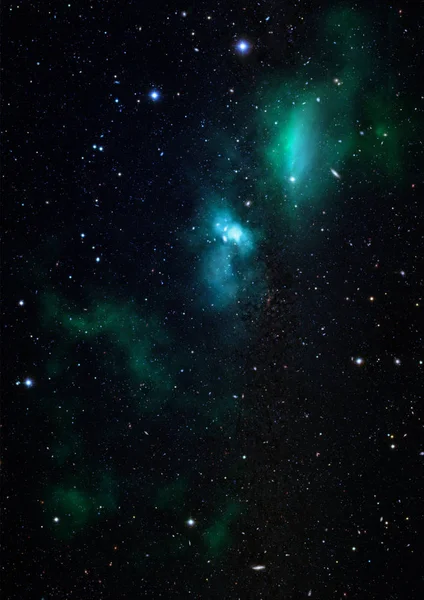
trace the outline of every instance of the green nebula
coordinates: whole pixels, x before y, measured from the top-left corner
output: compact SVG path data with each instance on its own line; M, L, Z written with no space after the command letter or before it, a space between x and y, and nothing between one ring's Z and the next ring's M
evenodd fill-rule
M261 167L258 179L257 194L285 215L294 216L305 208L320 208L354 181L364 180L378 170L391 177L399 177L403 167L402 148L410 131L400 118L402 108L394 102L392 90L382 94L379 89L387 71L376 55L371 27L366 16L351 8L343 6L328 13L319 37L318 55L322 58L317 60L313 54L299 67L295 76L285 77L273 77L270 84L262 88L257 103L257 130L255 134Z
M287 85L277 87L272 93L261 116L260 127L265 139L269 140L263 147L263 168L270 169L271 179L268 183L271 189L271 197L275 197L276 190L280 190L280 197L286 197L293 208L308 202L318 206L334 179L330 170L343 171L347 160L353 152L356 129L351 106L360 81L358 76L357 83L344 87L331 79L299 89L293 102L287 92Z
M203 536L205 546L209 555L214 556L219 555L224 551L230 548L232 543L231 530L232 524L236 522L241 512L241 508L239 504L233 501L228 501L225 507L220 511L221 513L209 527L204 531Z
M125 377L129 374L134 385L142 385L155 392L150 398L145 410L155 410L156 404L155 397L159 403L164 394L169 393L173 386L172 379L161 358L169 349L171 342L169 334L162 329L158 318L142 309L139 313L136 304L131 302L126 303L92 299L85 308L79 309L71 305L55 294L47 292L42 299L42 305L45 327L56 331L60 340L47 368L50 375L62 374L61 364L66 354L69 345L75 345L81 342L97 342L99 351L97 355L98 359L109 372L112 368L114 373Z
M89 524L103 519L117 510L117 485L110 475L104 474L97 478L92 476L90 484L81 480L85 478L68 478L64 484L51 486L47 489L46 512L50 526L57 537L63 539L69 539L80 532Z

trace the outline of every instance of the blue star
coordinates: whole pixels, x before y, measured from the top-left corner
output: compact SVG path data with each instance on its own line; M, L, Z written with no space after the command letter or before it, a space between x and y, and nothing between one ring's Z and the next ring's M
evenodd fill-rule
M29 388L33 386L33 381L31 379L27 378L24 383L27 388Z
M236 47L239 52L243 54L247 53L250 49L250 44L244 40L242 40L238 42Z
M156 90L152 90L149 95L152 100L157 101L160 97L160 95L158 91Z

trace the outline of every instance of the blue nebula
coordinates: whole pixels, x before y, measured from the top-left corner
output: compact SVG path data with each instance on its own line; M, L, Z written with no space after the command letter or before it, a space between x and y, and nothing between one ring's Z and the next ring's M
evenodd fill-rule
M240 246L241 253L248 251L252 248L252 236L250 232L239 223L232 218L228 212L223 212L215 222L215 231L220 235L221 239L225 244L230 243L234 245Z
M237 226L232 226L228 231L228 239L237 242L235 243L239 243L243 234L241 228Z
M215 213L215 219L211 220L212 228L212 237L207 236L208 245L204 255L203 266L203 278L214 306L221 309L233 303L252 285L252 281L256 278L253 272L254 270L250 260L250 256L254 249L254 235L252 231L233 217L229 209L223 209Z

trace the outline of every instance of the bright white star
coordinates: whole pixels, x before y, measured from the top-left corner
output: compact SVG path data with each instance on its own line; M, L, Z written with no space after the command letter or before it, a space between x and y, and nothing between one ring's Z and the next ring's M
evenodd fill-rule
M250 47L249 43L244 40L242 40L238 42L237 46L236 46L239 52L243 54L247 52L250 48Z

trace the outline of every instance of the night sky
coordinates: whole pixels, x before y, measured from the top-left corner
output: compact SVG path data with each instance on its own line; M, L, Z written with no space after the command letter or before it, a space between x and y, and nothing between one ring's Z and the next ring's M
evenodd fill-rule
M134 1L5 3L2 7L2 400L2 598L43 600L128 599L359 599L411 600L424 597L422 532L424 507L423 364L423 92L424 24L418 3L206 0L186 3Z

